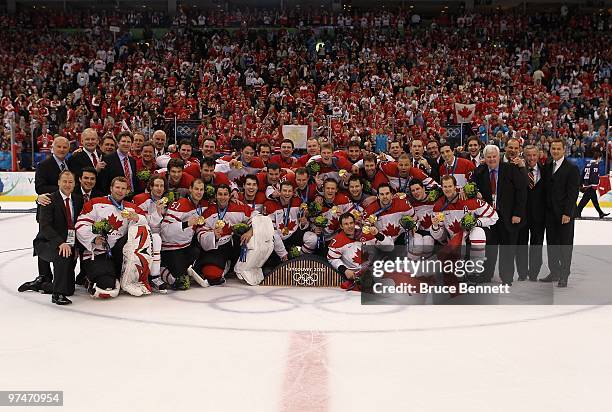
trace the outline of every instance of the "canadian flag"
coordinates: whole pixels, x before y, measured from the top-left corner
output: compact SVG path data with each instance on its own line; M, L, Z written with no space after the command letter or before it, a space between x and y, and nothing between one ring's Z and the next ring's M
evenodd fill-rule
M476 104L469 104L455 103L456 119L457 123L470 123L474 117Z

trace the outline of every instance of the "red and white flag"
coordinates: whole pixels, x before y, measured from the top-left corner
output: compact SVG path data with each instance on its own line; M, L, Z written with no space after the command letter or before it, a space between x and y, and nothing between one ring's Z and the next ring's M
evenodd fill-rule
M456 119L457 123L470 123L475 115L475 111L476 105L474 104L469 104L455 103L455 107Z

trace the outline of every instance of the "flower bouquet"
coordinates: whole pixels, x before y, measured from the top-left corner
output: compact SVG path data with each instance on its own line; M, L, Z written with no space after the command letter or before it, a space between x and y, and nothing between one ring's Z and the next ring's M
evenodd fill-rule
M112 233L115 229L110 223L108 219L102 219L102 220L94 222L92 226L92 233L96 235L104 237L104 242L106 249L107 254L110 258L111 254L111 250L108 244L108 235Z
M301 254L301 249L297 246L293 246L288 252L288 257L289 259L293 259L299 257Z
M437 186L427 192L427 200L430 202L434 202L438 200L442 195L443 197L443 193L440 187Z
M321 168L319 164L316 162L310 162L306 167L307 170L309 175L311 176L315 176L319 173Z
M468 232L476 226L477 226L478 219L471 213L467 213L469 214L464 215L460 222L461 226L462 229Z
M463 188L463 191L467 198L474 198L477 196L478 192L478 188L476 184L472 182L468 182L470 183L465 184Z
M139 171L136 173L136 176L139 181L144 183L148 182L152 175L150 170L148 169L144 169Z
M316 227L318 227L322 229L321 234L318 236L317 241L317 249L323 246L324 244L324 233L323 229L324 229L328 226L329 222L329 221L325 216L319 215L314 218L313 223Z
M417 223L413 217L408 215L403 215L400 219L399 223L407 232L412 230L416 228L417 224Z
M208 184L208 185L205 186L204 193L204 198L208 200L211 200L215 198L215 189L213 185Z
M322 206L320 203L316 202L312 202L308 204L308 212L309 216L314 217L319 216L322 212Z

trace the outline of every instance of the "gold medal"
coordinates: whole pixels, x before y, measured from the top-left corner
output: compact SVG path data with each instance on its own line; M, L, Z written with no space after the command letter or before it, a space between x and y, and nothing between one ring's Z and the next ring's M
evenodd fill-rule
M164 206L168 203L169 199L167 197L163 197L160 199L160 203L163 207Z
M443 222L445 219L445 214L442 212L441 212L437 214L437 217L440 222Z
M121 215L124 219L125 218L129 217L130 213L133 212L133 209L129 208L125 208L121 211Z
M199 216L198 218L197 225L204 225L206 220L203 216Z
M398 193L398 198L400 199L404 199L406 198L406 194L402 192Z
M368 221L371 225L372 224L376 223L377 219L377 216L373 215L371 215L368 217Z
M363 234L370 234L370 230L371 230L370 226L363 226L362 231Z
M338 213L338 207L334 206L330 209L330 213L333 215L339 214Z
M361 218L361 214L357 209L353 209L351 212L351 213L356 220L362 219Z
M306 203L301 203L300 208L303 210L307 210L308 208L308 204Z
M236 161L235 164L235 168L238 169L242 169L243 167L243 165L241 161Z
M284 236L285 236L289 234L289 229L286 227L285 226L282 230L283 237Z
M347 170L343 169L339 170L339 173L338 173L341 178L345 176L347 174Z
M217 220L215 224L215 228L221 229L221 228L225 227L226 223L222 220Z

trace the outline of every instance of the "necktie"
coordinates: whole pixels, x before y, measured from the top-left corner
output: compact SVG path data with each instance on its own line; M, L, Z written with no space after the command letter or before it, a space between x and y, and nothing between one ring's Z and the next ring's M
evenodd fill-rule
M472 158L472 163L475 165L473 166L478 166L476 160L476 158Z
M93 152L92 155L92 161L94 168L97 166L98 160L97 156L95 152Z
M62 172L66 170L66 166L64 162L63 162L60 164L60 168L61 172Z
M132 186L132 181L131 174L128 161L128 156L124 157L123 162L124 175L125 177L128 181L128 188L131 192Z
M496 172L495 170L491 170L490 173L490 186L492 195L495 196L497 191L496 183L496 178L495 174Z
M84 203L87 203L90 199L90 195L86 193L84 193L83 196Z
M535 181L534 168L530 168L528 173L529 183L529 188L532 189L533 189L535 185Z
M70 198L66 198L65 201L65 207L67 222L67 227L69 230L74 229L74 224L72 216L72 213L70 205Z

